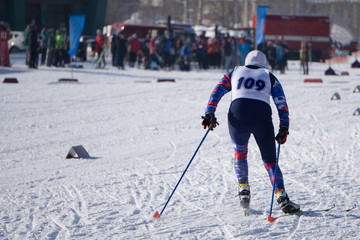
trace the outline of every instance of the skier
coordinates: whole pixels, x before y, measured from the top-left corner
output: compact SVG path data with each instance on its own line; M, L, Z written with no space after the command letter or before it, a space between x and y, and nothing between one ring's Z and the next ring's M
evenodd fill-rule
M247 54L245 61L245 66L240 66L236 67L222 78L213 91L210 97L203 119L202 124L204 128L208 127L212 130L218 125L215 115L215 111L218 103L225 93L232 91L232 100L228 114L228 126L230 135L235 151L234 165L239 185L239 192L240 204L243 208L245 214L249 212L250 196L250 189L248 181L248 166L247 162L248 142L251 133L253 134L260 150L264 166L269 175L271 183L273 183L276 163L276 154L275 139L280 144L284 144L287 138L289 125L289 114L285 96L281 85L277 78L267 69L267 63L265 55L256 49ZM279 166L275 182L275 193L279 206L284 213L293 213L300 210L300 206L291 202L285 190L282 173ZM270 94L276 106L280 120L280 127L279 132L275 138L270 103Z
M104 35L102 34L100 29L98 29L96 33L97 33L97 35L95 39L95 52L97 52L98 56L97 62L98 60L98 64L97 68L101 68L101 60L103 63L103 67L104 69L106 65L105 56L105 52L103 52L107 50L105 49L106 45L106 39Z

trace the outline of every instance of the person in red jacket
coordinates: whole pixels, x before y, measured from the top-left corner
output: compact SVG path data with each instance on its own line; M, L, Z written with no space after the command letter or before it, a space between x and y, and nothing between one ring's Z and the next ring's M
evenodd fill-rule
M219 41L215 38L214 37L211 41L211 45L210 46L212 50L212 58L213 62L212 63L215 68L220 68L221 64L221 45Z
M104 35L101 34L101 30L99 28L97 31L97 35L95 41L96 41L95 46L95 47L94 51L97 53L98 57L98 64L97 68L100 68L101 66L101 61L103 61L103 67L104 69L106 65L105 56L105 52L104 54L105 48L105 44L106 40Z
M130 67L134 67L134 65L137 59L138 54L140 54L141 48L141 42L137 39L137 35L135 34L133 34L131 39L130 39L128 43L129 55L129 65Z

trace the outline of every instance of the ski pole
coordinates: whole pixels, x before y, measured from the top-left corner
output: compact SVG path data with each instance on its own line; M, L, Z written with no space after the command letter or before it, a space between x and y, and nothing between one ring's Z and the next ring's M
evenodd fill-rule
M200 143L192 157L189 162L187 166L183 172L180 178L172 192L166 203L160 213L160 215L158 211L157 210L153 216L153 218L160 218L160 217L165 209L170 200L178 186L186 172L194 158L200 147L208 134L211 129L212 128L208 128L208 129Z
M275 171L274 175L273 188L271 201L270 212L268 216L268 221L271 222L275 221L277 219L272 217L271 216L272 212L273 202L275 191L275 185L277 173L278 168L278 164L280 151L280 145L281 145L279 141L278 146L277 155L276 160Z

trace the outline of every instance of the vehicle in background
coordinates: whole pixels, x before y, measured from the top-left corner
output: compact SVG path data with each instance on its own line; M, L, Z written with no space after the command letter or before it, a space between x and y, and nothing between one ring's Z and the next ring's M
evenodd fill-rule
M162 35L168 30L168 26L166 24L154 25L133 24L119 23L113 23L111 29L111 34L117 34L121 31L123 32L126 38L130 38L135 33L140 41L145 39L150 33L152 37L160 34ZM195 31L191 27L190 25L171 24L171 29L172 35L175 39L181 36L189 37L193 41L195 41L196 37Z
M81 60L79 61L85 62L89 57L92 58L95 56L94 48L95 46L95 38L91 36L81 36L79 41L79 45L76 53L76 57L77 57Z
M225 28L221 26L215 25L209 27L200 25L196 25L195 27L194 25L194 30L197 36L205 36L205 38L212 38L216 37L217 34L224 36L239 37L237 32L234 32L233 29L231 29Z
M279 15L267 15L264 25L264 40L275 43L281 38L285 41L289 48L288 57L289 60L294 60L299 59L299 52L301 48L301 43L302 41L311 43L312 53L312 61L323 61L330 57L330 19L326 16L301 16Z
M264 38L265 42L275 43L280 40L283 40L287 45L289 50L287 55L289 60L299 60L300 56L299 55L302 41L311 43L312 61L324 61L330 57L330 48L331 44L330 31L330 19L326 16L301 16L279 15L267 15L264 25ZM237 36L249 36L248 40L251 40L253 46L255 47L256 37L256 16L253 17L253 28L239 28L234 30L237 34Z
M87 57L95 57L95 50L94 52L95 48L96 42L95 38L90 38L85 40L86 47L86 51Z
M350 41L348 44L344 45L343 45L342 49L343 51L347 51L348 53L348 55L350 55L354 52L357 52L359 49L358 50L359 46L359 45L357 41Z
M8 41L8 45L9 53L14 53L18 52L25 51L24 38L24 32L20 31L10 31L10 38Z

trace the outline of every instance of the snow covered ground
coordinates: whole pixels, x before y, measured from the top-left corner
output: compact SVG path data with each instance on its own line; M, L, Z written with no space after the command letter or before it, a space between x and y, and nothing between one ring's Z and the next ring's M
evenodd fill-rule
M152 217L156 210L160 212L205 133L201 126L201 117L211 92L224 73L220 70L182 72L129 69L123 71L112 68L96 70L93 64L85 63L84 68L73 70L78 83L59 83L58 79L71 77L70 69L41 67L37 70L26 69L23 54L11 55L12 68L0 68L0 81L7 77L17 77L19 84L0 84L1 135L0 142L0 239L295 239L360 239L360 208L347 212L343 211L359 202L360 116L352 115L360 105L360 93L352 93L356 86L360 85L360 69L351 69L349 64L331 65L336 72L348 71L350 76L324 76L327 64L313 63L310 68L310 75L306 77L300 73L298 62L289 62L289 70L283 75L276 73L285 90L290 111L290 133L287 143L281 147L280 161L287 190L293 201L300 204L304 210L321 209L335 204L336 208L331 212L281 218L270 224L266 219L269 213L272 189L255 143L251 137L248 154L252 202L251 216L243 217L238 206L237 185L232 163L233 151L227 128L227 111L230 101L230 94L226 95L219 104L217 114L220 125L208 135L160 219L155 221ZM92 159L65 159L70 147L82 144ZM304 83L304 78L322 78L323 83ZM176 82L157 83L157 78L174 78ZM272 104L274 123L278 127L277 112ZM278 205L274 205L273 216L281 215ZM336 91L342 100L329 100Z

